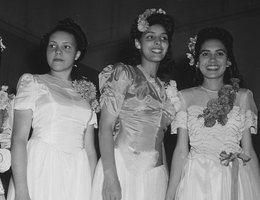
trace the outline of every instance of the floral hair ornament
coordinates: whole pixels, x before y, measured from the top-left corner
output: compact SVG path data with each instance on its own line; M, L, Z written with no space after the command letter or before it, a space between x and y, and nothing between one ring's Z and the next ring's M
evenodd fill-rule
M195 35L193 39L192 36L189 40L191 41L188 43L188 46L190 53L186 53L187 58L190 60L189 65L192 66L194 65L195 61L194 57L195 55L195 47L197 40L197 35Z
M158 9L153 8L151 9L146 9L143 13L139 15L137 24L137 28L140 32L144 32L148 30L149 26L149 24L147 20L148 17L154 14L161 14L166 15L166 12L160 8Z
M2 40L3 42L1 35L0 38L0 46L1 52L5 51L3 50L7 48L6 47L3 43Z

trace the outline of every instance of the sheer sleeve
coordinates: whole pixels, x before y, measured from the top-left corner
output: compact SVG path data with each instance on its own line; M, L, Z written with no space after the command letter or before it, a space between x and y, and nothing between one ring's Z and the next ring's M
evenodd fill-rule
M249 128L251 133L254 134L258 133L257 132L257 115L258 111L255 103L253 98L253 94L250 90L246 90L246 91L242 93L240 101L240 105L242 117L243 118L242 121L244 122L242 127L242 131L243 131L248 128Z
M35 87L36 86L36 82L32 74L23 74L19 80L17 88L17 96L16 94L14 109L19 110L24 110L31 109L33 112L35 108L35 98L37 90Z
M114 65L110 65L103 69L103 70L99 75L99 84L101 96L100 100L101 106L101 107L106 106L107 109L112 115L117 116L119 113L123 103L126 92L128 88L131 84L133 80L133 70L131 66L128 66L121 63Z
M180 128L187 129L187 107L182 93L181 90L178 94L181 104L180 108L178 112L176 114L175 121L174 119L172 123L171 124L171 133L173 134L177 134L177 128Z

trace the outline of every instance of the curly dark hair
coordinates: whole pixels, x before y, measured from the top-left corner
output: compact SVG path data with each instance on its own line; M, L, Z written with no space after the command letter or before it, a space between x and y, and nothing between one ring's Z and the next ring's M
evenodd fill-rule
M72 19L70 18L65 18L57 23L57 25L53 28L49 32L44 35L41 41L41 45L44 51L45 51L49 42L49 39L52 34L58 31L63 31L71 34L74 36L76 43L76 49L81 52L81 54L78 60L74 62L78 62L83 59L86 53L88 44L87 38L81 27Z
M207 41L211 39L215 39L220 41L225 46L227 53L228 60L231 62L231 66L228 67L224 74L224 83L228 84L229 83L231 78L237 78L241 79L237 65L234 55L233 50L233 38L232 36L226 29L218 27L207 27L201 30L200 30L198 34L197 35L197 40L195 46L195 52L194 61L195 59L194 66L198 62L202 45ZM195 84L199 85L202 84L203 80L203 76L201 72L198 68L196 68L196 72L194 80Z
M164 27L166 31L166 33L168 37L169 45L167 53L165 57L162 61L161 63L165 63L171 60L171 54L172 56L171 50L171 46L172 38L174 31L174 20L170 15L161 13L155 13L153 14L152 14L148 17L146 19L150 26L157 24L158 24ZM139 15L134 21L131 27L131 43L133 51L134 51L133 54L131 61L132 62L131 64L135 65L140 64L141 60L141 56L139 50L135 48L134 43L135 45L135 39L140 40L143 33L138 30L138 21Z

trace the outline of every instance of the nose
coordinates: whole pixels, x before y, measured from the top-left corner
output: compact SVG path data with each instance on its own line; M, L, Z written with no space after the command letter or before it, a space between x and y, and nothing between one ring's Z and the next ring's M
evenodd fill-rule
M161 42L160 38L156 38L155 43L156 45L160 45L161 43Z
M216 61L216 55L215 54L211 54L210 57L211 62L212 61Z
M61 54L62 50L61 52L61 49L57 46L55 50L56 55L57 54Z

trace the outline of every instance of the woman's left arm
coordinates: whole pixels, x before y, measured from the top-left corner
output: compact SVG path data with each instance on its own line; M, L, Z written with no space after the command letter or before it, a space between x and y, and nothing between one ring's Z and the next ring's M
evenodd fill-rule
M251 169L252 171L253 169L254 175L256 175L257 176L259 181L260 181L260 174L259 161L253 146L251 134L249 128L248 128L244 130L243 135L241 142L242 147L245 153L251 157L251 159L247 164Z
M85 148L89 161L89 162L91 173L92 180L93 180L95 169L97 162L97 156L95 146L94 128L94 125L89 125L85 133L84 140L84 144Z

